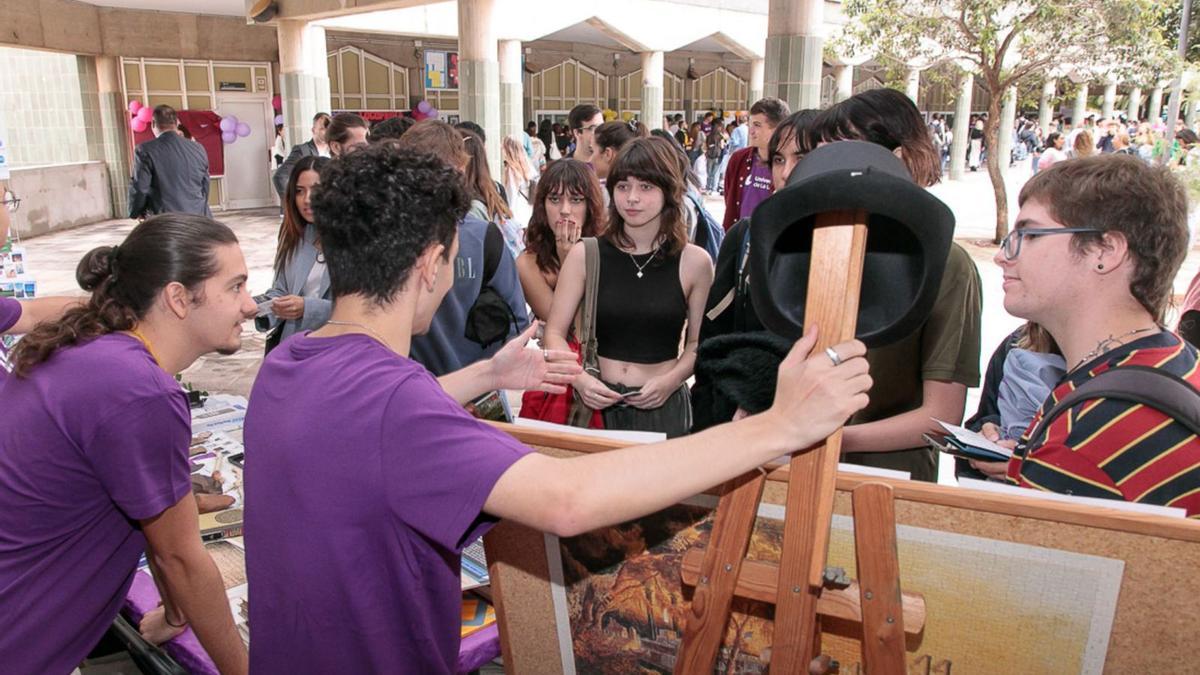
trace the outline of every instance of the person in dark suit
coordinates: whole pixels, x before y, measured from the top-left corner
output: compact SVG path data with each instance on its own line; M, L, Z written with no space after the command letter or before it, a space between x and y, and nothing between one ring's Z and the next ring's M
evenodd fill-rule
M283 163L275 171L272 178L273 185L282 199L293 167L301 158L312 156L331 157L326 138L326 131L331 121L330 114L321 111L313 117L312 138L307 142L295 145Z
M178 118L175 110L168 105L159 105L154 110L152 127L155 139L136 146L133 176L129 191L129 218L140 219L159 213L176 212L212 217L208 202L210 179L207 154L200 144L188 140L177 134Z

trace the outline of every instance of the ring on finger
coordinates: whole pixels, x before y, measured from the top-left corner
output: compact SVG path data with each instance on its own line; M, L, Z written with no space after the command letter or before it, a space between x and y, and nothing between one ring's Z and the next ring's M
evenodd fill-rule
M548 361L549 359L549 353L547 349L542 349L542 354L544 361Z
M842 363L842 359L832 347L828 347L824 350L825 353L830 359L832 363L835 367L840 365Z

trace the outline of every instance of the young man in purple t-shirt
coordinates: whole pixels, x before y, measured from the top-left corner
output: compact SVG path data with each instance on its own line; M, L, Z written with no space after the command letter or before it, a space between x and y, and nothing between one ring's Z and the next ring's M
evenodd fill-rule
M724 179L725 214L722 227L728 232L738 220L750 217L757 205L773 194L771 167L767 155L767 146L774 130L792 112L785 101L768 97L755 102L750 109L748 128L749 145L730 156Z
M189 624L222 673L246 673L248 656L234 626L220 575L201 543L189 472L190 415L185 394L172 377L207 352L233 353L240 345L241 324L255 314L255 305L245 288L246 268L236 237L227 227L202 216L167 214L143 221L119 246L97 248L85 255L77 270L77 280L92 294L88 304L70 309L59 319L34 326L12 352L13 375L0 383L0 558L0 615L8 618L0 636L0 669L16 673L64 673L73 670L103 636L123 604L143 551L147 552L167 605L143 621L144 632L165 637Z
M334 306L331 320L319 330L290 337L265 360L251 394L245 429L246 544L254 672L455 672L459 644L461 551L502 517L565 537L654 512L825 437L865 403L869 385L861 342L836 345L836 360L822 351L807 359L816 334L804 337L781 367L775 406L766 413L668 442L569 459L539 455L499 430L473 419L460 405L473 395L500 386L558 389L580 371L571 352L539 352L523 348L530 330L491 359L437 380L408 357L412 336L424 332L452 283L457 224L470 202L457 171L431 155L376 145L331 163L312 202L329 267Z

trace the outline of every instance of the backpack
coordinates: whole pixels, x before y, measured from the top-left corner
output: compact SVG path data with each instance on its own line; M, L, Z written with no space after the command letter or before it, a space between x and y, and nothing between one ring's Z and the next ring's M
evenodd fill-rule
M688 192L684 195L696 209L698 220L693 237L693 243L704 249L715 263L723 241L725 233L721 225L704 207L700 199L694 193Z
M503 297L490 285L500 265L501 257L507 254L503 233L495 223L489 223L485 233L484 248L483 278L479 295L467 313L464 337L486 349L496 342L501 342L508 336L510 327L519 333L519 328L515 314Z
M708 159L719 159L723 147L721 134L716 133L709 133L706 139L706 150L705 154Z
M1065 396L1048 411L1028 438L1032 441L1041 438L1052 423L1063 413L1083 401L1101 398L1109 398L1138 403L1161 412L1188 429L1193 434L1200 435L1200 392L1190 383L1178 376L1163 370L1144 366L1123 366L1107 370L1081 385Z

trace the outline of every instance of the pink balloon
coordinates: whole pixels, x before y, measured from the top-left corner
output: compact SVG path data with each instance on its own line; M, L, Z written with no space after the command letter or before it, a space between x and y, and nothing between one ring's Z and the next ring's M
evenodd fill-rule
M151 122L153 118L153 110L148 107L142 107L136 112L137 119L141 120L147 123Z
M128 104L127 108L130 114L136 115L143 106L140 101L136 100L131 100Z
M147 122L139 118L134 118L131 122L131 128L134 132L138 133L142 133L146 130L148 126Z
M236 130L238 122L237 118L233 116L229 116L222 118L219 124L219 128L224 132L233 132Z
M221 135L222 141L226 144L232 144L237 138L236 133L232 131L223 131Z
M282 110L282 103L280 95L275 95L272 99L272 105L274 109L278 110Z
M247 123L243 122L239 122L236 127L235 131L237 136L241 137L245 137L249 136L251 132L251 128Z

